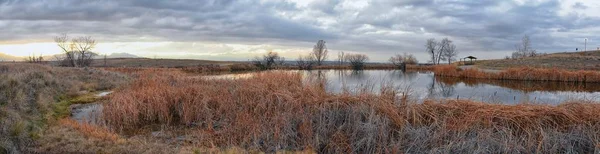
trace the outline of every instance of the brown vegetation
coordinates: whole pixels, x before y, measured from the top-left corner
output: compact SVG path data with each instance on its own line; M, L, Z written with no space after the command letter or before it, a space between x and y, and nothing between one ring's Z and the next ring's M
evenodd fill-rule
M69 114L69 105L72 104L71 99L75 96L92 91L106 90L114 88L118 85L127 82L127 78L119 74L90 68L86 69L80 68L57 68L34 64L19 63L17 64L0 64L0 152L5 150L9 152L21 152L28 153L36 144L35 140L43 137L45 129L49 123L56 123L56 118L63 117Z
M199 66L208 65L229 65L243 63L245 62L214 61L206 60L179 59L161 59L139 58L108 58L106 60L106 64L104 60L99 60L93 61L92 66L97 67L135 67L158 68L178 68Z
M516 105L497 105L460 100L450 100L442 102L432 102L416 103L405 97L398 97L400 92L389 87L383 88L380 94L365 93L353 94L348 93L334 94L326 92L322 83L303 82L301 75L294 73L271 72L258 74L252 78L233 80L223 80L188 78L176 73L158 74L148 73L127 87L110 96L103 110L105 121L110 129L127 134L138 134L146 129L168 130L181 132L193 140L196 146L205 147L238 147L269 152L284 150L294 151L308 149L321 153L410 153L419 152L442 153L591 153L600 150L597 146L600 142L600 105L595 103L576 102L566 103L557 106L524 104Z
M434 68L435 75L439 76L443 76L465 78L495 79L500 80L519 80L542 81L553 81L576 82L600 82L600 72L596 71L587 71L583 70L575 71L556 69L534 68L527 67L513 68L509 68L497 73L486 72L473 68L463 70L453 65L444 65L442 66L438 66Z
M534 57L528 57L513 59L508 59L488 60L478 61L476 65L485 68L501 69L526 66L536 68L545 68L550 69L554 68L558 69L575 70L591 70L600 71L600 51L589 51L587 52L569 52L548 54L546 55L539 54Z

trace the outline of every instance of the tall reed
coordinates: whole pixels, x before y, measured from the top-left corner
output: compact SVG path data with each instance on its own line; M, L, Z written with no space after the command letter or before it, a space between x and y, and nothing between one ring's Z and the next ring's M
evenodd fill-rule
M577 82L600 82L600 72L596 71L588 71L584 70L574 71L557 69L535 68L524 67L516 68L509 68L504 70L497 73L491 72L486 72L473 68L461 69L453 65L440 65L442 66L437 66L433 69L436 76L444 76L464 78L496 79L499 80L520 80L543 81L554 81Z
M354 94L346 93L336 94L328 93L320 83L303 82L301 75L296 73L267 72L245 79L223 80L192 78L175 74L146 74L125 88L118 90L109 97L109 103L104 104L103 116L109 128L122 133L135 134L151 125L157 125L179 131L187 130L187 134L199 141L198 146L239 147L270 152L281 150L300 150L311 149L320 153L413 153L417 152L442 153L561 153L567 152L590 153L599 152L600 134L600 105L595 103L579 102L569 102L557 106L524 104L514 105L498 105L462 100L451 100L438 102L426 101L421 104L399 96L393 88L383 88L379 94L365 93Z

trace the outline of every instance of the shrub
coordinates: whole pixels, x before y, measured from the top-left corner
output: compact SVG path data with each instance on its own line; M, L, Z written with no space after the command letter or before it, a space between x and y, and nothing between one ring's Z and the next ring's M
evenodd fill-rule
M356 70L362 70L364 68L365 64L365 62L369 59L366 55L362 54L349 54L345 56L345 57L350 64L353 69Z

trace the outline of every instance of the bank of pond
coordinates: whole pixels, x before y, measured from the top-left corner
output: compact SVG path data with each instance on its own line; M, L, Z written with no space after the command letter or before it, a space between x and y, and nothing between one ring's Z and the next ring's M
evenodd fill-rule
M567 101L579 100L592 101L600 101L600 83L590 82L531 81L521 80L507 80L489 79L469 78L437 75L430 71L408 71L404 72L399 70L333 70L272 70L283 72L297 72L302 74L305 81L315 81L326 82L325 87L329 92L340 93L346 91L355 93L368 91L376 93L382 88L393 88L406 93L403 93L419 100L430 100L465 99L490 103L511 104L524 103L547 104L556 104ZM244 73L230 74L208 75L205 78L220 79L226 78L230 79L251 77L258 72L248 72Z

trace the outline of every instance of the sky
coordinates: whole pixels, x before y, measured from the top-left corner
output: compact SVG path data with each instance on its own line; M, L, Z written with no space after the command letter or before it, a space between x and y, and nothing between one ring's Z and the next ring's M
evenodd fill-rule
M395 54L408 53L414 54L420 62L426 62L425 41L430 38L438 40L449 37L455 45L460 57L472 55L481 59L502 58L511 54L522 36L529 35L533 46L537 51L546 53L572 51L576 48L583 49L587 37L587 49L596 49L600 44L600 5L600 1L590 0L388 0L163 0L0 0L0 53L18 56L59 54L60 50L53 41L54 37L65 33L71 36L91 36L99 42L94 51L100 54L127 53L150 58L171 58L244 61L272 50L292 61L300 55L309 53L318 40L325 40L329 51L329 59L334 60L339 52L367 54L372 62L383 62Z

